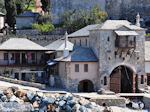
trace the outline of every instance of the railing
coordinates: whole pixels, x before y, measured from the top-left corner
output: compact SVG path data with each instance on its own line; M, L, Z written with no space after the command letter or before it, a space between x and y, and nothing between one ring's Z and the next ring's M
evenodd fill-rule
M122 48L135 48L136 42L132 41L127 41L123 42L120 40L115 40L115 47Z
M0 66L41 66L45 65L45 61L27 61L29 62L25 61L20 61L12 60L8 60L0 59Z

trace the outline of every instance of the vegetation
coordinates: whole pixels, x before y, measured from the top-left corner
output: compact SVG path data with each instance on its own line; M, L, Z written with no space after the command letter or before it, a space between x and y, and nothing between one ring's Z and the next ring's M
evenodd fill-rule
M150 33L146 33L146 36L150 36Z
M42 9L45 13L49 13L50 11L50 0L41 0L42 5Z
M0 12L5 13L6 13L4 0L0 0Z
M92 24L100 24L104 21L107 16L107 13L103 11L101 11L101 8L100 8L96 6L97 7L91 7L91 9L89 10L80 10L78 13L76 9L72 11L73 10L65 10L63 14L62 15L62 21L63 27L67 28L68 32L70 33L82 28L82 27Z
M16 7L17 11L17 15L18 15L24 12L25 8L25 0L15 0Z
M49 32L53 30L54 29L54 25L53 25L49 22L45 23L39 24L38 23L34 23L33 26L33 27L39 30L43 33Z
M16 9L15 0L5 0L5 7L7 12L6 17L6 21L10 27L14 28L15 27L16 19L17 12Z
M34 0L26 0L25 9L27 10L31 10L35 9L35 4Z

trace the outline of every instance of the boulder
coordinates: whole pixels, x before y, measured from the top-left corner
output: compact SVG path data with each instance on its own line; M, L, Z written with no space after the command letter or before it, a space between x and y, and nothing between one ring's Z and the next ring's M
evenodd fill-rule
M79 103L81 105L85 105L89 103L89 100L83 99L85 98L80 98Z
M1 98L1 99L3 102L7 102L8 100L6 96L4 94Z
M80 110L80 104L75 104L72 109L72 112L80 112L79 108Z
M19 88L15 86L11 86L13 87L10 87L14 94L17 93L15 92L19 90Z
M36 94L35 92L31 91L27 91L26 95L29 101L31 101Z
M14 95L8 100L11 102L23 103L23 100L21 100Z
M65 108L66 112L71 112L72 110L72 108L68 105L66 105Z
M81 112L87 112L87 111L86 107L82 106L81 105L79 109L80 111Z
M95 102L90 102L84 106L87 108L90 108L91 109L97 106Z
M63 100L62 100L58 102L58 106L62 107L67 103Z
M15 95L20 98L25 96L27 93L27 91L25 90L20 89L16 91Z
M42 92L37 92L37 96L41 98L45 96L44 95Z
M56 100L56 98L54 97L45 97L41 100L44 102L49 104L53 104Z
M8 99L12 97L13 96L13 92L11 88L9 88L3 91L4 95L6 95L6 96Z
M34 108L38 108L39 106L39 105L37 101L35 101L34 103L33 101L33 106Z

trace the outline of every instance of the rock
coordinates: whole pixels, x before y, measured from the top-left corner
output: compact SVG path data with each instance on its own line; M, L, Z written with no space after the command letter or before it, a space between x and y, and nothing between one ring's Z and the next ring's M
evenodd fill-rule
M80 106L80 104L75 104L72 109L72 112L79 112Z
M10 87L14 94L17 93L15 92L19 90L19 88L15 86L11 86L13 87Z
M8 90L4 90L3 94L4 92L4 96L5 94L8 99L12 97L13 96L13 92L11 88L6 89Z
M65 108L66 112L71 112L72 110L72 108L68 105L66 105Z
M71 107L75 105L76 104L78 104L78 98L73 97L72 100L68 100L67 103L69 105L71 105Z
M0 99L4 94L2 93L4 92L0 90Z
M86 108L91 108L89 109L96 107L97 106L95 102L91 102L85 105Z
M24 96L19 99L23 100L25 102L29 102L28 98L26 97L28 96Z
M39 96L41 98L45 95L41 92L37 92L37 96Z
M83 98L80 98L79 103L81 105L85 105L89 103L89 101Z
M67 103L63 100L62 99L59 103L58 101L58 106L62 107Z
M27 93L27 91L25 90L19 89L21 90L16 91L16 96L20 98L25 96Z
M50 97L45 97L41 100L44 102L49 104L53 104L56 100L56 99L57 98L53 97L48 98Z
M23 103L23 100L21 100L14 95L8 100L11 102Z
M45 112L47 110L47 106L45 105L44 107L40 108L39 112Z
M39 106L38 102L36 100L33 104L34 109L35 108L38 108Z
M31 91L27 91L27 94L26 95L29 101L31 101L36 94L35 92Z
M3 102L7 102L8 100L6 96L4 94L1 98L1 99Z
M61 100L65 100L66 101L68 96L67 95L63 95L61 98Z
M80 111L81 112L87 112L87 111L86 107L82 106L81 105L79 109Z

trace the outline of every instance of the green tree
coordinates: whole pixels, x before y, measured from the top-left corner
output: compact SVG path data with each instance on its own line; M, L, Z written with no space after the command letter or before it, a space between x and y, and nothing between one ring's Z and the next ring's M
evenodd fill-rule
M50 0L41 0L42 5L42 9L44 12L49 13L50 11Z
M15 0L16 7L17 11L17 15L18 15L24 12L25 8L25 0Z
M52 31L54 29L54 25L53 25L49 22L45 23L39 24L37 23L35 23L34 22L33 27L39 30L43 33L46 33Z
M0 12L5 13L6 13L4 0L0 0Z
M6 17L6 22L7 22L9 26L14 28L16 21L16 13L17 15L15 1L13 0L5 0L5 7L7 12Z
M84 27L85 26L92 24L100 24L104 21L107 16L107 13L103 11L101 11L101 8L100 8L96 6L97 7L91 7L91 9L89 10L81 10L77 11L76 9L72 11L73 10L65 10L63 14L62 15L62 21L63 27L65 27L69 33L73 32Z

